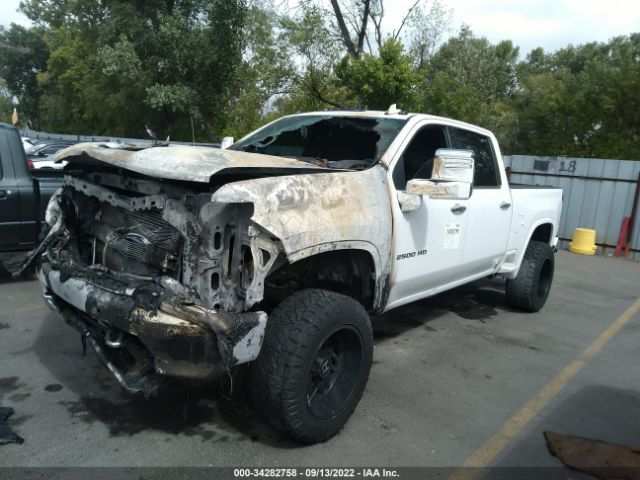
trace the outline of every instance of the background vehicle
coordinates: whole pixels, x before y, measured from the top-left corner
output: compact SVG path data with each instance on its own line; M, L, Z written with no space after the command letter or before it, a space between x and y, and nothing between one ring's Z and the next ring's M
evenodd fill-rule
M44 168L49 168L62 169L64 165L61 163L57 164L49 160L48 157L62 149L74 144L76 142L60 141L47 141L39 142L24 151L28 160L32 162L33 168L37 169Z
M50 197L62 184L62 175L55 176L51 174L35 173L27 168L27 162L18 130L7 124L0 124L0 260L15 256L15 252L23 252L31 250L36 246L43 227L46 207Z
M25 150L33 146L34 144L34 142L30 139L27 137L21 137L23 147Z
M276 428L302 442L314 443L335 435L353 412L364 390L372 362L373 339L369 314L376 314L493 274L507 279L507 301L522 310L537 311L544 305L551 287L562 198L561 189L509 186L497 141L491 132L468 124L434 116L406 114L390 108L389 112L319 112L285 117L263 127L224 150L187 146L128 148L79 143L57 156L67 162L64 189L49 205L49 232L39 271L48 305L82 333L126 390L152 394L166 376L205 380L249 362L251 366L250 386L257 411Z

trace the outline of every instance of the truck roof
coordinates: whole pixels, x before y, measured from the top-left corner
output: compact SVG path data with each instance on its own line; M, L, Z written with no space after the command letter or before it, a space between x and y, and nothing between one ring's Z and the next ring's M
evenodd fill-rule
M439 122L458 127L474 130L489 136L493 136L492 132L479 126L450 118L428 114L407 112L389 113L380 110L334 109L320 111L304 112L288 115L289 117L298 116L329 115L360 118L391 118L405 120L411 119L416 120L427 120L435 122Z
M0 128L7 129L16 130L18 129L14 126L7 123L4 123L0 122Z

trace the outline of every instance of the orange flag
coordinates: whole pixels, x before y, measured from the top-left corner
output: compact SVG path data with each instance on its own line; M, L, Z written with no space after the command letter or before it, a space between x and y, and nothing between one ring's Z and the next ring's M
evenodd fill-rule
M12 124L15 125L18 123L19 118L18 113L16 108L14 108L12 116Z

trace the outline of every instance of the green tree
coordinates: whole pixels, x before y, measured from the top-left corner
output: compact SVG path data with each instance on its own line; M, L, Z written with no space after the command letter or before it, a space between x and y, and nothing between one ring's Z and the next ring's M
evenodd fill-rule
M278 111L289 113L299 111L323 109L328 106L335 107L341 107L349 102L344 87L338 84L335 74L335 66L346 53L343 44L336 41L336 36L329 26L326 12L312 3L303 6L301 11L297 16L284 15L280 21L282 30L281 34L290 43L289 52L290 56L297 59L297 68L293 70L292 81L287 96L277 99L276 104Z
M11 120L13 109L14 108L12 99L8 89L7 90L6 81L0 77L0 122L7 123L11 123Z
M518 122L518 115L513 109L511 98L517 83L516 68L518 50L509 40L493 44L483 37L476 37L468 26L463 26L458 35L449 39L432 55L426 65L426 73L422 86L422 111L429 113L454 118L479 125L496 132L505 150L511 150L517 136Z
M47 29L45 37L50 50L46 72L38 74L39 84L46 92L42 98L42 109L49 127L60 131L112 135L145 136L145 124L149 124L161 136L171 135L175 139L190 140L194 137L210 140L218 136L225 123L228 103L234 89L244 47L242 36L246 12L245 0L152 0L144 2L79 0L72 2L25 0L22 10L36 23Z
M514 96L514 104L520 118L517 149L525 153L613 158L637 158L640 139L640 47L640 34L633 34L629 36L617 37L605 43L590 43L576 47L570 46L551 53L536 48L518 67L519 87Z
M412 58L403 52L403 45L392 38L389 38L382 44L378 55L366 54L360 59L345 57L336 68L336 74L338 79L354 97L358 105L371 109L386 109L392 104L397 103L399 107L409 110L415 109L417 96L416 88L420 79L413 65Z
M46 69L49 52L43 37L45 30L41 27L28 28L12 23L8 28L0 26L0 75L5 81L4 87L12 95L16 97L22 121L27 120L33 128L41 128L39 104L42 92L37 79L38 75Z
M247 14L242 36L245 40L243 59L238 69L228 105L227 119L223 133L238 138L269 120L271 116L267 113L272 110L277 99L290 93L296 72L292 58L292 50L290 38L284 34L280 19L272 5L267 4L262 6L250 5Z

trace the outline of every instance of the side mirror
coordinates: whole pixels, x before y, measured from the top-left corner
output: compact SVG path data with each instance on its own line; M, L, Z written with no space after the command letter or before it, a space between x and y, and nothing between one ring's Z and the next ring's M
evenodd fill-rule
M422 204L422 197L417 194L412 194L399 191L397 193L397 198L402 212L408 212L413 211L419 209Z
M431 180L421 179L412 179L407 184L406 190L408 194L427 195L431 198L438 199L466 200L470 197L472 189L474 165L473 152L469 150L438 149L435 156Z
M226 149L230 147L234 142L234 137L228 136L224 137L223 138L221 144L221 149Z

